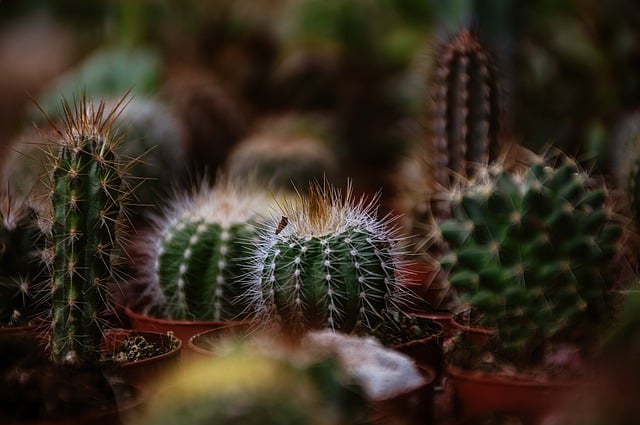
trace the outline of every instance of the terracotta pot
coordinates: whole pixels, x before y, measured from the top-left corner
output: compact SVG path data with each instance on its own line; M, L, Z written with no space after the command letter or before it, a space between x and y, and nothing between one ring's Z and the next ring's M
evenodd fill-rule
M433 368L436 374L436 381L439 381L443 371L444 362L443 357L442 346L445 336L444 328L442 324L433 320L429 315L415 314L416 317L431 320L435 326L437 326L441 329L434 334L422 339L412 341L405 343L394 345L390 347L411 357L419 368Z
M546 416L558 408L566 404L568 399L581 385L577 382L557 382L533 380L524 378L496 375L474 371L468 371L447 364L448 384L452 386L457 417L464 423L495 413L501 413L518 417L526 423L537 424Z
M125 313L129 320L131 328L135 330L144 331L157 332L165 334L170 331L186 345L190 338L199 333L209 330L228 326L233 324L246 323L239 321L186 321L158 318L143 315L135 312L128 308L125 308ZM191 357L192 352L186 349L183 358L187 358Z
M194 357L210 357L215 355L215 347L218 340L230 335L246 335L247 328L251 325L241 322L237 322L235 323L231 323L226 326L214 329L210 329L192 336L187 343L187 349L192 353Z
M164 374L171 371L178 366L181 352L183 345L182 341L165 333L139 331L126 329L110 329L105 332L103 343L103 350L107 353L114 354L127 338L139 335L143 337L150 343L161 348L169 349L169 351L159 355L148 358L118 364L118 373L124 378L127 383L146 388Z
M430 366L419 366L420 371L425 380L423 385L415 389L399 394L387 399L377 400L373 400L371 415L371 423L375 425L432 425L434 422L434 383L436 379L436 372Z

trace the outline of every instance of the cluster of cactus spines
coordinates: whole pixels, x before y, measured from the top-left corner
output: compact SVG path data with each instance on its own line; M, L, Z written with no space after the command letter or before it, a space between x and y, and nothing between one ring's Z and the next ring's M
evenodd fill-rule
M311 180L319 180L325 177L331 178L335 175L338 161L336 154L331 148L322 128L322 123L309 116L290 114L266 119L247 137L234 147L227 160L227 170L232 177L250 175L274 188L305 190Z
M154 300L155 308L174 320L213 320L218 321L239 319L244 315L246 307L239 299L244 291L241 282L245 273L243 265L252 255L252 244L256 236L256 227L267 214L269 206L275 201L276 197L252 183L219 176L214 187L204 184L192 194L177 196L170 208L157 223L155 236L147 242L152 253L146 272L153 278L152 285L158 288L159 299Z
M37 225L36 211L24 200L21 204L15 200L10 193L2 193L0 197L0 327L5 326L28 325L45 311L47 305L44 301L43 282L45 275L43 264L41 260L41 242Z
M64 127L57 130L59 138L57 152L51 152L50 195L50 216L44 220L51 227L43 230L49 234L48 245L52 307L49 348L52 361L71 364L90 362L97 358L103 333L104 317L110 309L108 288L116 282L112 258L118 247L116 232L120 230L117 224L122 216L127 193L123 177L126 168L117 155L116 150L120 141L112 131L113 123L124 106L126 97L111 110L106 112L104 101L96 105L81 94L80 99L70 104L64 99Z
M283 203L281 212L260 233L254 269L256 280L247 292L263 322L278 325L282 330L296 334L312 328L325 328L345 332L365 332L376 327L404 301L402 288L397 279L402 273L400 242L389 222L390 218L380 219L376 217L376 198L368 201L363 198L355 201L349 186L344 195L325 181L325 183L311 182L308 196L294 203Z
M472 177L476 163L484 164L496 158L499 153L500 110L496 72L492 64L489 52L469 30L463 30L442 46L437 57L438 64L432 84L433 90L433 100L430 125L430 155L433 159L432 169L434 182L439 186L433 190L450 188L459 176ZM437 201L433 207L435 216L446 216L446 206Z
M496 327L498 341L505 355L521 359L528 354L539 354L545 342L568 335L568 331L594 324L606 317L610 310L608 288L613 283L615 272L612 262L622 230L610 207L606 188L579 168L573 160L563 156L556 165L540 157L522 173L508 173L497 164L479 171L475 179L453 191L451 199L452 218L439 224L439 232L452 250L440 260L443 268L449 272L449 283L458 291L462 300L484 315L480 325Z

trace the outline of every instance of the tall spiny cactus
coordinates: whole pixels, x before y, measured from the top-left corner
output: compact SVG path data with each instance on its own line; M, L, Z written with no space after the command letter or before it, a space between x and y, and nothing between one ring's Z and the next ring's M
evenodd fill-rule
M521 174L510 174L497 165L481 170L474 180L455 190L451 200L452 218L438 225L442 236L452 250L440 260L443 268L449 272L449 282L459 292L461 299L482 314L481 325L495 328L499 352L513 360L526 360L541 354L546 342L576 338L576 331L596 325L610 313L608 289L615 278L613 262L621 229L608 204L606 188L599 186L570 159L565 158L555 167L540 158Z
M433 90L433 100L430 125L430 155L432 159L432 181L436 186L434 190L449 189L458 177L472 177L474 170L474 163L486 163L496 158L499 153L500 113L496 72L492 64L489 52L482 46L470 31L463 30L442 46L437 57L438 64L432 84ZM436 201L433 206L435 217L446 217L446 206Z
M123 106L125 98L113 109L107 112L102 101L96 106L83 96L71 105L63 100L64 116L64 127L58 130L58 152L52 152L52 170L50 174L50 216L46 220L50 225L50 229L43 229L49 234L48 249L50 261L52 306L50 342L51 358L57 362L70 364L88 362L97 359L103 331L104 314L109 311L108 288L115 280L112 257L117 246L116 225L121 215L126 192L123 182L124 167L115 153L119 140L112 133L112 126Z
M254 188L250 183L219 177L215 187L204 185L194 193L176 198L164 217L157 222L155 236L147 242L152 253L145 270L154 281L150 284L158 289L159 298L154 301L157 309L165 310L168 316L176 320L229 320L241 318L246 307L240 300L244 290L240 282L245 273L242 264L252 257L252 243L256 233L256 226L275 199L266 190Z
M43 281L45 274L41 260L41 250L40 241L35 210L25 201L21 203L16 202L9 193L2 193L0 197L0 326L28 325L44 311L47 305L43 298Z
M248 293L265 323L278 323L286 331L296 333L314 328L328 328L345 332L365 331L376 327L397 307L402 295L397 279L401 272L399 241L394 235L388 220L381 220L376 217L375 201L354 201L349 187L343 198L339 191L327 184L311 183L308 198L298 203L284 204L280 215L261 232L253 273L255 280Z

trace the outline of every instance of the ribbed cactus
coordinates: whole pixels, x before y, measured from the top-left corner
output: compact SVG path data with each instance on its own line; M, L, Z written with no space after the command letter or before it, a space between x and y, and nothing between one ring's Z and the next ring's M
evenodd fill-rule
M511 174L496 166L483 169L474 180L454 191L451 201L452 219L438 225L443 238L452 250L440 260L443 268L449 271L449 282L459 293L462 299L482 315L480 324L497 330L496 340L503 354L516 359L527 359L540 355L545 343L578 337L580 329L586 332L610 313L608 287L615 279L612 264L622 228L614 219L607 201L608 193L603 186L598 185L570 159L563 157L555 167L538 158L525 172Z
M313 328L328 328L345 332L366 331L377 326L395 309L402 296L397 280L401 268L399 242L386 220L376 218L375 199L370 203L362 199L355 202L349 187L342 198L340 191L326 184L312 183L307 197L298 203L284 204L280 215L262 231L253 267L256 280L249 289L249 295L265 323L279 323L284 330L296 333Z
M0 327L30 324L36 317L43 314L48 305L45 300L43 291L44 269L41 259L41 246L37 224L36 214L33 208L25 202L21 203L16 202L9 194L1 194L0 199Z
M233 179L219 178L214 188L204 185L191 195L177 197L165 215L156 225L155 236L148 241L148 248L152 253L146 272L152 276L152 286L159 288L160 299L155 300L170 318L177 320L229 320L241 318L247 305L241 301L243 287L240 283L246 272L242 266L252 257L252 242L256 235L256 226L276 198L269 195L265 190L254 189L251 183L244 184Z
M492 64L489 52L479 42L469 30L463 30L442 46L436 58L437 68L432 82L433 100L429 128L429 154L432 159L432 181L436 186L434 190L449 189L459 176L470 177L474 174L474 163L485 163L496 158L499 153L500 113L496 72ZM446 216L446 205L437 201L433 206L434 214L438 217Z
M97 358L103 331L104 316L109 310L108 286L115 283L112 254L117 246L116 233L126 192L122 174L124 169L115 152L119 142L112 134L111 128L123 104L119 104L110 112L105 111L104 101L95 106L83 96L71 105L63 100L65 114L64 127L59 130L59 144L57 153L52 153L52 170L50 174L50 216L44 220L50 224L48 248L50 259L52 310L51 318L50 349L51 357L55 362L72 363L89 362Z
M250 175L271 187L292 190L304 190L312 180L318 180L324 177L331 178L336 174L338 161L337 155L330 146L324 122L318 117L290 114L265 119L258 125L256 130L234 147L227 160L227 170L231 176L240 177Z

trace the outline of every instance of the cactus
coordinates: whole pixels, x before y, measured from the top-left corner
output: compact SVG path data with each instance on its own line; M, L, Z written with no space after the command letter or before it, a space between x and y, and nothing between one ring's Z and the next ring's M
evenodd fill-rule
M448 190L459 176L472 177L474 170L474 163L486 163L498 157L499 151L500 113L496 72L492 64L489 52L484 48L470 31L463 30L442 46L437 57L438 64L433 82L433 101L430 126L430 157L434 159L431 165L433 176L431 180L437 185L433 190ZM447 211L446 205L436 201L432 208L436 217L446 217Z
M482 315L480 325L496 329L497 352L506 357L522 361L540 356L546 343L557 341L576 342L610 313L608 286L613 283L615 270L612 263L622 229L615 219L607 202L608 193L603 186L599 186L569 158L563 158L554 167L539 157L528 169L521 173L508 174L498 165L482 169L474 180L454 191L451 201L452 219L439 224L439 231L452 250L441 258L441 265L449 274L449 282L458 292L463 303L467 303Z
M59 138L58 153L51 152L52 170L49 177L50 197L50 215L44 218L43 230L48 234L48 247L52 304L49 348L52 361L67 364L87 363L97 359L103 332L103 319L110 309L108 287L116 282L113 254L118 247L116 223L120 220L127 192L123 177L125 167L115 154L119 141L111 131L113 123L122 108L125 98L113 109L107 112L103 101L96 106L83 95L71 105L64 99L62 103L65 112L64 127L58 130Z
M35 319L46 312L47 305L43 297L43 280L45 276L41 259L41 244L37 228L36 211L26 202L18 203L8 194L1 194L0 199L0 326L29 325Z
M334 357L322 351L293 346L279 340L252 337L249 341L228 339L219 342L219 350L214 357L190 364L178 373L168 375L158 383L159 390L150 398L149 407L138 423L159 425L179 423L189 425L202 423L286 425L303 424L332 425L366 423L368 404L363 389L344 369Z
M256 258L253 265L254 281L249 284L248 295L256 309L260 322L280 324L284 330L296 333L315 328L327 328L348 333L354 331L364 332L375 327L403 301L403 292L396 277L401 275L402 266L400 259L401 249L388 220L375 218L375 198L368 203L364 198L357 202L353 198L350 185L342 198L340 191L327 183L321 184L315 182L310 185L308 198L282 205L282 213L260 232Z
M612 151L611 153L613 169L615 176L617 185L626 195L629 207L637 226L640 225L640 113L635 112L626 116L617 124L616 131L612 141Z
M293 190L294 188L304 190L313 179L331 178L336 173L338 158L327 142L322 124L310 116L292 115L284 115L264 120L253 133L234 147L227 160L227 170L232 177L239 177L249 175L255 176L256 180L265 182L271 187Z
M154 236L144 243L152 254L142 267L142 273L152 277L151 287L157 288L158 296L152 302L153 308L176 320L229 320L241 318L246 307L239 299L244 291L240 281L246 273L241 263L252 256L252 241L256 233L256 226L261 218L261 210L265 215L268 207L276 199L250 183L244 185L239 181L220 176L214 188L204 184L191 195L177 196L170 208L163 217L156 222Z

